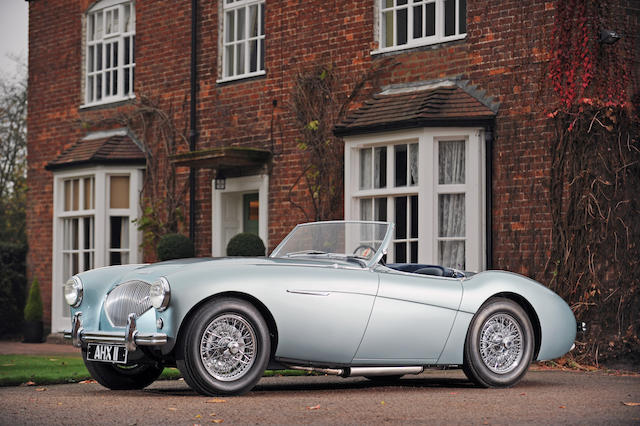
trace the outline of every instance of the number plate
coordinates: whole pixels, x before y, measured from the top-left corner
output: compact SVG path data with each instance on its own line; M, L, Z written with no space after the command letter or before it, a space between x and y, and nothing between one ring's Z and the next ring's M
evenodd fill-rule
M88 345L87 356L87 360L96 361L124 364L127 362L128 351L125 346L89 343Z

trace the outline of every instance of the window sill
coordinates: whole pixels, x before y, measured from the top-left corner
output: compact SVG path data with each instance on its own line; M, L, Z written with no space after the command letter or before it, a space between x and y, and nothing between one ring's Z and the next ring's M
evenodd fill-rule
M418 48L437 48L444 44L451 42L465 39L467 37L467 33L458 35L439 39L434 41L424 42L416 42L399 46L395 46L377 49L370 52L370 55L374 56L388 53L399 52L405 51Z
M225 77L216 81L217 84L222 84L241 80L245 80L253 78L260 77L266 75L266 71L259 71L257 72L229 77Z
M99 109L109 107L113 107L128 103L132 101L136 98L135 94L127 97L117 98L86 104L80 105L79 109L84 110Z

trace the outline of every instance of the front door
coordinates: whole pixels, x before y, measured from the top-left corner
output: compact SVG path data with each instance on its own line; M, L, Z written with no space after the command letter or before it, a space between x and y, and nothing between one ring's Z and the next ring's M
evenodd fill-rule
M259 194L257 192L253 193L243 194L242 212L243 222L243 232L258 235L259 233Z

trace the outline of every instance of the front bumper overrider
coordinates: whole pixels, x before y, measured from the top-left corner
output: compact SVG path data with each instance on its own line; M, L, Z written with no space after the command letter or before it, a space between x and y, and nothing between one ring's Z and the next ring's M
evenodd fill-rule
M159 346L167 343L167 335L163 333L141 333L137 330L136 321L137 317L135 313L130 313L128 317L127 325L124 332L110 331L88 331L83 329L81 320L82 312L76 312L72 318L72 330L65 330L64 335L65 339L71 339L74 346L81 347L85 344L90 343L98 343L116 345L123 345L130 351L136 350L137 346Z

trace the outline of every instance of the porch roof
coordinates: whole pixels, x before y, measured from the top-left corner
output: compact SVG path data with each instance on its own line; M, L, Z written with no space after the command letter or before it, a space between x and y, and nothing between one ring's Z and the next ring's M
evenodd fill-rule
M253 174L262 171L271 158L272 155L270 151L262 149L249 147L227 146L188 152L172 155L169 160L177 166L184 166L198 168L204 168L215 169L218 173L222 173L226 176L235 176Z
M334 128L334 133L338 136L342 136L417 127L484 126L495 118L499 106L492 99L484 96L484 92L477 91L476 88L458 80L444 80L437 82L390 86L380 93L374 94L364 105L348 114L345 119Z

